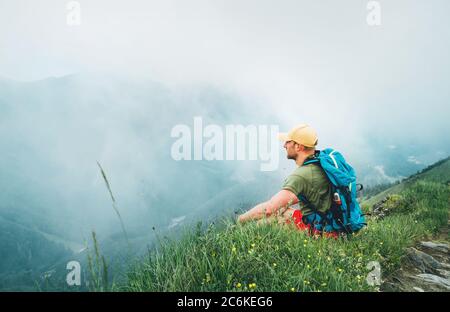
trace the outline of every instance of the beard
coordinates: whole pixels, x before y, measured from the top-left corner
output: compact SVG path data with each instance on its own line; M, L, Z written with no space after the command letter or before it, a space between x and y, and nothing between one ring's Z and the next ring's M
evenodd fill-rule
M296 156L292 155L291 156L288 152L287 155L287 159L290 159L295 160L296 158Z

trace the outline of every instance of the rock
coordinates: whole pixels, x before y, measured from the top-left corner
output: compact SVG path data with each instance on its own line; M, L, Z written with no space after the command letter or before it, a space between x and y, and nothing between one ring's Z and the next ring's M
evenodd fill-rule
M424 292L424 290L422 288L418 287L414 287L412 288L418 292Z
M449 280L433 274L420 274L414 277L414 278L422 280L428 283L434 284L441 287L445 288L448 290L450 290L450 280Z
M395 205L395 202L398 201L399 196L397 195L388 195L378 202L373 205L372 211L371 215L378 219L382 219L391 213Z
M421 246L424 247L428 248L442 252L447 253L449 252L449 247L448 245L443 243L425 242L420 242Z
M422 272L427 273L434 273L434 274L438 273L437 269L445 269L446 267L431 256L427 254L412 247L407 249L407 254L410 260L414 262L415 264Z
M441 269L436 270L439 272L439 275L447 279L450 279L450 271ZM449 265L443 264L447 266Z

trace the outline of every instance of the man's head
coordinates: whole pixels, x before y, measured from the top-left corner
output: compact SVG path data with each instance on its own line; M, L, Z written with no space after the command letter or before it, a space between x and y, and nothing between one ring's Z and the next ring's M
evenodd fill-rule
M302 124L297 126L292 129L287 133L279 133L279 139L284 142L284 147L287 153L287 158L297 160L300 155L302 159L310 155L314 154L315 150L315 146L317 145L318 141L317 135L314 129L309 126L305 124Z

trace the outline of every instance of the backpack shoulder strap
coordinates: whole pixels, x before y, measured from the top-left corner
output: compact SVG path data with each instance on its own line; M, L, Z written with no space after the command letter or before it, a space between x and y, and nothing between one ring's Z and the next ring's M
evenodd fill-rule
M320 163L320 161L318 157L319 157L320 153L320 152L318 149L313 156L313 157L310 158L305 161L302 165L303 166L313 163L321 164Z

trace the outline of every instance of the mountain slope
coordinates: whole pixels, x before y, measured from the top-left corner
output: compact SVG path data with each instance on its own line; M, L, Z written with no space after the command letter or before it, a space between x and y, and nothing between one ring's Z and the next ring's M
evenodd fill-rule
M56 243L48 239L38 231L0 217L0 226L1 230L0 249L2 252L2 258L0 262L0 290L36 290L35 286L35 282L40 280L48 264L55 262L57 259L61 259L72 255L71 251L67 249L60 243Z
M420 180L441 183L448 183L450 180L450 157L447 157L425 168L419 172L403 180L399 183L392 186L373 196L369 198L363 198L362 205L367 209L373 208L373 205L382 200L389 195L398 193L400 192L415 182Z
M420 239L437 234L448 222L450 190L447 184L449 158L415 175L373 198L382 198L388 193L397 194L391 202L391 213L383 218L368 217L368 226L349 239L315 239L291 227L282 227L277 224L262 226L250 223L243 226L226 223L222 226L210 225L205 232L194 228L178 240L161 242L157 252L151 252L129 271L127 284L114 286L118 289L129 291L302 291L376 291L380 289L377 283L370 285L365 281L374 266L367 266L374 261L380 265L383 275L388 275L398 269L404 259L407 247L414 245Z

